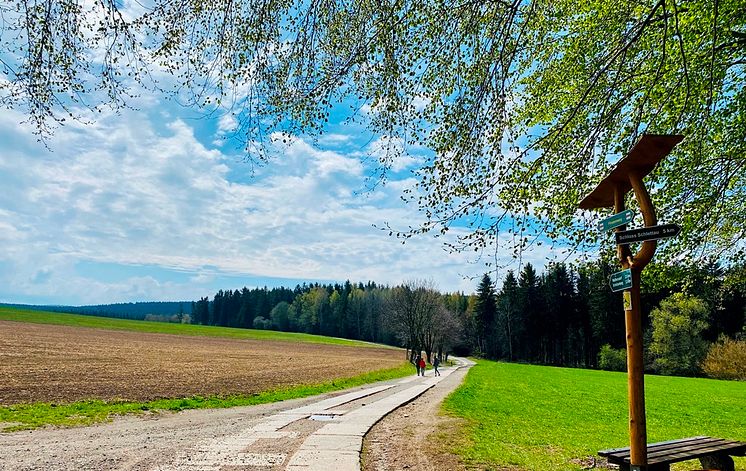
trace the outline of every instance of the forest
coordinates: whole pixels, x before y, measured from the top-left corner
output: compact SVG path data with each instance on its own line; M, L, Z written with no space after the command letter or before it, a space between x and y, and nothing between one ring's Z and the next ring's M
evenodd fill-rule
M210 300L207 296L191 304L192 322L200 324L302 332L385 343L406 348L411 356L423 351L430 360L436 354L476 355L493 359L549 365L625 370L625 329L621 293L613 293L608 286L609 276L618 269L604 260L575 265L552 263L541 274L530 264L525 264L519 272L507 271L499 288L488 273L483 276L473 294L439 292L431 281L417 280L391 287L374 283L304 284L293 288L258 288L220 291ZM663 374L700 375L709 352L724 350L731 362L734 349L742 355L745 351L744 304L746 297L746 265L736 265L726 269L713 263L696 269L666 266L651 266L643 284L643 307L647 370Z
M190 301L149 301L145 302L136 302L78 306L56 305L36 305L1 303L0 306L17 307L25 309L68 313L126 319L171 322L180 322L189 320L191 305Z

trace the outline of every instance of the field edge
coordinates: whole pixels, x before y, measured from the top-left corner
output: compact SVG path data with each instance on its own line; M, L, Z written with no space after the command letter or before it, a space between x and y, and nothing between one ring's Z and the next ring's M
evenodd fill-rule
M28 310L4 306L0 306L0 321L19 322L48 325L61 325L75 327L160 334L226 338L252 340L266 340L313 343L343 346L396 349L397 347L364 341L295 332L249 329L234 327L210 326L194 324L182 324L123 319L107 317L46 311Z

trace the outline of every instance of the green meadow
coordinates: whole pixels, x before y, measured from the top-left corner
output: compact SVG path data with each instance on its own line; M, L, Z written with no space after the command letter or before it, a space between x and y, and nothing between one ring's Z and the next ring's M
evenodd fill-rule
M317 335L274 331L198 325L131 320L84 315L27 310L0 306L0 320L80 327L132 331L148 333L220 337L240 339L288 341L366 347L388 348L387 346L365 342Z
M579 470L589 466L589 460L598 450L628 446L626 373L480 361L469 372L464 383L442 405L447 414L465 419L462 433L448 438L454 442L454 450L467 464L481 469L562 470ZM746 383L696 378L649 376L645 376L648 441L655 442L700 435L741 440L746 440ZM679 470L697 469L699 462L675 465L672 469ZM736 458L736 469L746 470L746 458Z

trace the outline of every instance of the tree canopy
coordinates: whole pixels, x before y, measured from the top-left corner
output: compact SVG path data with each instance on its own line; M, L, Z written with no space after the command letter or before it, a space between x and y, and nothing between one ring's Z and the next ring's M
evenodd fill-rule
M426 222L401 236L467 224L470 231L451 245L454 250L482 250L495 244L500 231L511 231L514 251L541 240L544 236L582 246L598 239L587 223L598 216L577 211L577 203L644 133L681 133L687 138L649 177L661 219L682 224L682 235L666 249L670 256L722 258L740 251L745 230L746 94L746 12L740 0L597 0L387 1L251 0L247 1L157 0L147 7L125 7L115 0L16 0L1 5L2 33L0 99L4 105L25 109L40 133L48 133L50 124L76 114L81 106L123 106L139 86L160 89L209 109L222 106L234 112L250 158L264 159L263 144L273 131L302 135L322 133L333 107L348 106L350 119L365 119L372 132L385 138L386 151L379 156L382 179L395 160L418 145L432 151L417 172L418 184L407 195L423 212Z

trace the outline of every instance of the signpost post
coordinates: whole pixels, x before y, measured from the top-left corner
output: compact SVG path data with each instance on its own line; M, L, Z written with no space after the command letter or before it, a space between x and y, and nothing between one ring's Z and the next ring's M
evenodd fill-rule
M613 291L624 290L624 298L627 351L630 448L630 464L632 470L647 470L647 443L645 410L641 306L640 299L640 284L641 272L654 256L658 239L675 235L681 229L674 225L657 226L656 213L648 192L643 183L643 179L684 137L677 135L648 135L643 136L629 153L593 191L580 202L580 209L593 209L613 207L616 214L598 225L601 230L616 228L617 256L624 270L611 276L610 283ZM644 220L645 228L629 231L619 231L624 224L608 223L609 228L603 223L625 213L625 196L631 189L634 193ZM633 255L628 244L639 241L643 242L639 251Z

